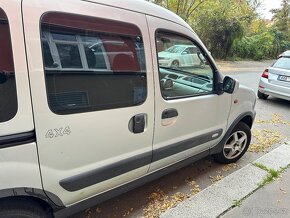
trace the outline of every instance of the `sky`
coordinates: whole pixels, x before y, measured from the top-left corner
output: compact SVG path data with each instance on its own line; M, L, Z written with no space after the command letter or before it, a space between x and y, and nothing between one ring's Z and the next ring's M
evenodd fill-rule
M282 0L262 0L262 6L260 10L260 13L263 18L267 19L271 19L272 17L272 13L268 11L270 11L272 9L280 8L280 7Z

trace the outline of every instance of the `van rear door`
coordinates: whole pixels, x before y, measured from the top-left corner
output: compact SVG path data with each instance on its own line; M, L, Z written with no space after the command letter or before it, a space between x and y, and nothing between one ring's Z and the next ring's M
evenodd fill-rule
M24 28L25 32L28 62L40 165L44 189L57 195L65 205L70 205L89 197L103 192L142 176L147 173L152 156L152 148L154 109L154 91L149 49L149 39L145 15L89 2L76 0L63 1L53 0L24 0L23 7Z

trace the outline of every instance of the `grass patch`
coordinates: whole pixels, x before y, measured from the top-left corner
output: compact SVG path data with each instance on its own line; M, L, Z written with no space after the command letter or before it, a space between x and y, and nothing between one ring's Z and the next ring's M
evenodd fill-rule
M266 178L259 184L259 188L260 188L272 182L276 179L280 177L280 175L288 169L290 165L287 166L283 168L280 168L280 170L269 169L264 165L260 163L254 163L253 165L259 168L268 172L268 174Z
M240 207L242 203L242 199L240 200L234 200L233 203L233 207Z
M260 163L254 163L253 165L263 170L268 171L268 168L264 165Z

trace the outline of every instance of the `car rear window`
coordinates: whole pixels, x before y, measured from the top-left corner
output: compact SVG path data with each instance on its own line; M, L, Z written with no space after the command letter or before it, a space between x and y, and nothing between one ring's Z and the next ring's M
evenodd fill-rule
M15 77L13 58L12 50L12 46L11 42L9 25L7 17L4 11L0 7L0 123L8 121L12 119L16 115L18 107L17 102L17 97Z
M290 58L286 57L282 57L278 59L273 65L273 67L278 68L290 70Z

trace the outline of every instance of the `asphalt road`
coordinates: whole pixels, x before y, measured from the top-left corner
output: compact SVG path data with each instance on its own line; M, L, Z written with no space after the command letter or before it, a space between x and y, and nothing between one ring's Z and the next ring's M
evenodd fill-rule
M196 189L203 189L207 187L238 169L257 159L262 156L267 152L290 139L290 112L290 102L269 97L271 98L265 101L257 99L256 108L257 113L256 122L253 127L253 131L264 130L274 134L272 137L278 136L279 142L264 150L264 152L247 152L243 158L235 165L225 166L214 162L211 157L203 159L191 165L127 193L107 201L101 204L73 216L74 218L87 217L100 217L104 218L115 217L144 217L144 209L149 209L149 212L152 212L152 203L148 197L153 193L163 193L167 196L172 196L179 192L185 195L192 195L192 180L198 185ZM228 75L239 80L239 82L257 91L258 83L260 77L264 69L271 64L272 61L255 62L251 61L245 62L218 62L220 69L223 74ZM254 136L252 143L257 143L265 136L257 134L256 139ZM156 204L155 215L159 209ZM146 216L149 218L150 214ZM153 203L153 208L155 207Z

